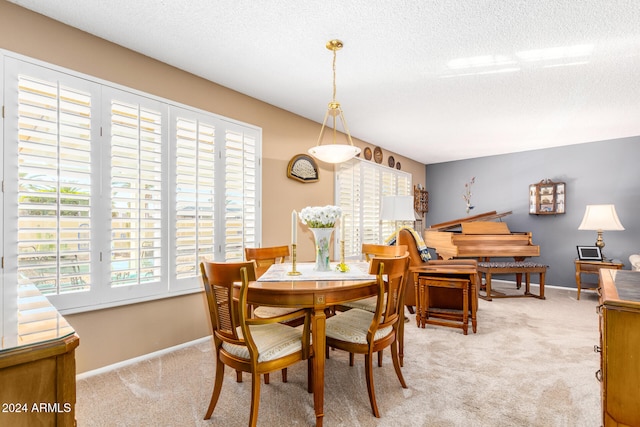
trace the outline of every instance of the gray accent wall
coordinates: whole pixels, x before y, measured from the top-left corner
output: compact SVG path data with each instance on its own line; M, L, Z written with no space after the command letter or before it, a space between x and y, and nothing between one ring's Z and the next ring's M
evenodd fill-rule
M425 226L467 216L463 196L466 184L475 176L470 203L474 206L469 215L492 211L513 213L503 218L512 231L531 231L533 243L540 246L540 257L531 259L549 265L545 284L576 288L574 262L577 256L576 245L594 245L597 235L596 231L578 231L587 204L614 204L625 231L605 231L603 236L606 245L603 251L606 257L621 260L629 270L629 254L640 253L640 136L625 138L443 163L426 165L426 188L429 193L429 211L426 215ZM555 215L529 215L528 210L528 186L544 179L566 182L566 213ZM507 276L498 276L507 280L514 280ZM537 283L537 274L531 281Z

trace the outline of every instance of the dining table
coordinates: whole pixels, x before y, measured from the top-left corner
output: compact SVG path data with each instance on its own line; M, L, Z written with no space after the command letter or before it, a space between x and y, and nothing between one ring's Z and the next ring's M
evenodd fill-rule
M337 263L328 271L314 271L315 263L296 263L296 274L291 274L292 263L273 264L257 281L250 282L246 302L251 305L309 309L311 313L311 325L313 357L312 366L314 405L316 417L316 426L322 426L324 417L324 383L327 310L336 305L375 295L378 291L375 275L369 274L369 264L364 261L347 263L349 270L344 272L336 269Z

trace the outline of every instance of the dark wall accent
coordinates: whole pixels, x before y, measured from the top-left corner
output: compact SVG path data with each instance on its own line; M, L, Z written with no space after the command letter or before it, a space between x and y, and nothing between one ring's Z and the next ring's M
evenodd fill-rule
M541 257L532 259L549 265L546 284L575 288L574 260L577 256L576 245L594 245L597 236L595 231L578 231L587 204L614 204L625 231L604 231L605 248L603 252L609 258L620 259L629 270L629 254L640 253L640 136L471 159L426 165L426 188L429 192L429 211L426 217L426 226L466 216L463 195L466 183L475 177L472 191L470 215L491 211L513 211L503 219L512 231L532 231L534 244L540 245ZM566 214L531 216L528 211L528 187L544 179L566 182Z

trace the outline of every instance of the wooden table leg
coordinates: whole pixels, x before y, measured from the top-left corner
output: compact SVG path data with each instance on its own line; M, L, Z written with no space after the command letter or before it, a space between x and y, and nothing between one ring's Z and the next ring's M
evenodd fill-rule
M421 300L420 283L419 274L414 272L414 288L416 304L416 314L415 318L417 327L420 327L421 322L422 310Z
M485 283L486 295L485 299L488 301L492 301L491 292L491 273L492 272L488 271L485 274Z
M430 301L429 299L430 295L430 291L429 287L426 283L426 281L423 281L421 291L423 296L422 303L423 306L422 311L422 321L421 319L422 328L425 328L427 321L429 317L429 309Z
M320 307L316 307L312 315L312 345L314 350L313 365L313 379L314 407L316 415L316 427L322 427L324 414L323 410L324 398L324 382L325 360L326 334L326 315L324 310L324 306Z
M479 274L475 274L470 277L470 282L471 292L470 290L471 298L471 311L472 329L473 333L477 333L477 317L476 317L478 301L478 293L480 284L481 280Z
M468 328L469 306L469 286L465 285L462 290L463 296L462 319L462 323L463 323L462 327L464 335L468 335Z

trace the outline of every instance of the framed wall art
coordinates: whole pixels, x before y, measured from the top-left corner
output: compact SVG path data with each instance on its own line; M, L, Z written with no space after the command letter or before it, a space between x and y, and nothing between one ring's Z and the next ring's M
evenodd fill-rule
M304 154L295 155L289 162L287 169L287 177L304 183L316 182L319 180L318 167L316 162L310 155Z

